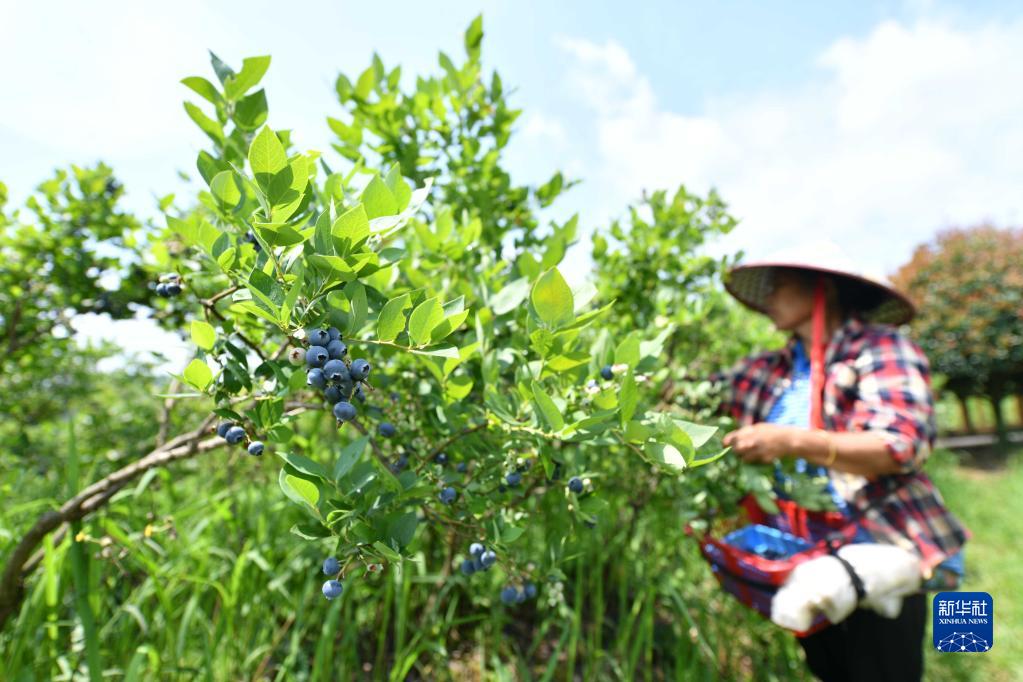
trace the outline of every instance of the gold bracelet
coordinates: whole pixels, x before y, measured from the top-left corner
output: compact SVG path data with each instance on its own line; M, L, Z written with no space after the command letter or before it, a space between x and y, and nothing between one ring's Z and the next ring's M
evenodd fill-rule
M830 433L819 428L817 432L824 436L828 443L829 447L829 454L828 458L824 464L824 466L828 468L832 466L837 456L837 448Z

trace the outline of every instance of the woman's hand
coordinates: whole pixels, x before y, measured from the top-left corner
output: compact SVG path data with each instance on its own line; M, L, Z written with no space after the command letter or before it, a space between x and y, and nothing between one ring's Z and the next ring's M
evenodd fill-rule
M769 463L785 455L793 454L798 434L806 431L802 428L761 422L755 424L744 426L726 435L723 440L724 446L730 446L745 462L754 463Z

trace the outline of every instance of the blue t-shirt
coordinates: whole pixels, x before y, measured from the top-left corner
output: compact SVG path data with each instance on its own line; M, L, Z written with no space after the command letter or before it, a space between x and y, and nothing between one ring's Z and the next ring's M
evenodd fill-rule
M773 405L766 422L808 428L810 420L811 396L811 364L801 340L797 340L793 348L793 365L790 377L791 383ZM800 458L795 461L795 471L816 476L828 477L828 470L822 466L809 465L805 460ZM847 512L847 504L831 483L829 478L828 489L837 508L842 512ZM780 462L775 462L775 478L781 484L785 479Z

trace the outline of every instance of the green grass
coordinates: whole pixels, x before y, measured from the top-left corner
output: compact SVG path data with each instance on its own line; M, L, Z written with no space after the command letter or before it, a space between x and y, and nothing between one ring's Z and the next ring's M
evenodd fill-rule
M205 461L187 463L120 494L107 511L83 524L86 562L72 562L70 538L52 549L29 585L25 607L0 635L4 680L88 679L89 644L98 640L105 679L214 680L480 679L495 680L631 679L642 680L809 680L795 640L722 593L677 522L678 503L662 499L616 527L579 532L569 547L561 593L554 584L541 585L539 601L508 611L495 598L504 577L497 571L471 577L443 576L443 555L428 554L424 548L445 548L443 531L427 527L415 560L380 574L358 573L347 581L344 597L330 604L321 597L319 565L326 548L299 541L288 530L302 514L279 495L273 462L219 453ZM968 549L969 578L963 588L988 591L996 598L996 647L986 655L927 654L928 680L1009 680L1021 676L1023 622L1013 597L1023 575L1013 543L1023 505L1023 458L1016 456L1004 472L980 473L958 467L951 453L936 453L930 469L948 503L976 534ZM25 503L48 493L23 489L15 503L0 510L0 527L8 531L28 525ZM542 552L543 528L532 528L520 541ZM90 635L89 612L97 630Z
M951 453L938 451L931 469L932 478L941 491L947 504L974 534L966 548L967 576L959 590L989 592L995 603L994 647L989 653L972 655L944 654L929 650L926 661L929 680L1023 680L1023 603L1018 596L1023 580L1023 558L1017 548L1023 515L1023 452L1018 452L1009 458L1004 469L991 471L960 467Z

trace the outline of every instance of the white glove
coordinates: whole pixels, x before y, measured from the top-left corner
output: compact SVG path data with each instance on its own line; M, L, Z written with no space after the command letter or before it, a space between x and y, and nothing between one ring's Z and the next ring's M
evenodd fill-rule
M834 556L824 555L800 564L794 569L772 600L771 620L781 626L794 631L806 631L818 613L823 613L831 623L839 623L856 609L856 592L851 579L844 566ZM916 554L893 545L870 543L856 543L840 547L837 554L850 563L864 584L866 595L860 606L872 609L888 618L896 618L900 614L903 597L917 591L921 585L920 562Z

